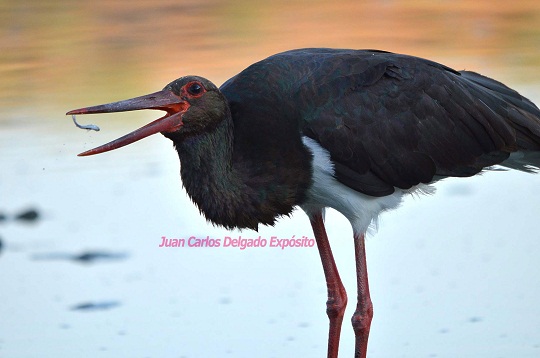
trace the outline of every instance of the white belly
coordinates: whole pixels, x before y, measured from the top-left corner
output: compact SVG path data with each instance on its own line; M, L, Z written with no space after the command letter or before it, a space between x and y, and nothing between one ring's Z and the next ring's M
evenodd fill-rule
M370 226L376 228L378 215L383 211L397 208L400 204L404 195L417 191L424 193L434 193L434 188L427 185L417 186L409 190L404 190L397 188L394 193L383 197L374 197L363 194L350 188L336 180L334 176L334 168L330 158L329 152L312 139L307 137L303 137L303 144L313 153L313 184L308 193L308 200L301 207L307 214L310 218L315 214L327 207L333 208L343 214L351 223L355 235L361 234L366 232Z

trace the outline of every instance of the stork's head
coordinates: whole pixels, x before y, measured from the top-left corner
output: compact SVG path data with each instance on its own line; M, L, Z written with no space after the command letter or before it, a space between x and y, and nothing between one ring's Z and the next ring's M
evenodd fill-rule
M228 109L226 100L217 87L207 79L196 76L187 76L176 80L167 85L162 91L126 100L90 107L73 110L66 113L70 115L104 113L120 112L147 109L161 110L167 112L164 116L124 136L106 144L79 154L79 156L87 156L105 152L119 148L156 133L161 133L167 137L198 134L212 129L227 115Z

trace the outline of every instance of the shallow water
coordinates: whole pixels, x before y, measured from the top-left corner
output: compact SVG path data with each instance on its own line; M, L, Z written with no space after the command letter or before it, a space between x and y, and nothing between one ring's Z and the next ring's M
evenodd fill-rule
M90 1L5 1L0 4L0 73L0 218L0 280L0 357L254 357L325 356L327 327L325 285L316 248L158 248L162 236L173 238L239 236L313 237L308 220L300 211L275 227L239 233L212 227L202 219L181 188L178 160L168 140L156 135L122 149L94 157L78 158L75 154L118 137L156 118L153 112L79 117L81 123L99 124L101 132L79 130L65 113L69 109L127 98L156 91L175 78L188 74L203 75L219 84L257 60L283 50L302 47L376 48L431 58L455 68L474 70L499 79L540 104L540 4L536 1L506 2L428 1L311 1L272 1L259 4L248 1L136 1ZM476 178L447 180L437 184L437 195L407 199L399 210L382 215L379 232L367 241L371 288L375 309L369 351L370 357L538 357L540 353L540 294L538 229L540 176L509 172L490 172ZM327 217L329 234L350 300L347 317L353 314L355 293L354 260L349 224L339 215L331 211ZM352 356L354 337L347 318L342 335L341 356ZM16 215L33 208L40 214L35 220L15 220Z

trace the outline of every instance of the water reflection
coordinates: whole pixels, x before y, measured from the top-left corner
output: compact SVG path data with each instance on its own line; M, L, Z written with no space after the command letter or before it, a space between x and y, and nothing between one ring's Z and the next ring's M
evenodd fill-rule
M220 83L255 61L282 50L301 47L376 48L434 58L454 67L491 71L502 71L504 77L514 76L518 79L536 81L540 76L529 73L540 64L540 27L540 3L533 1L510 2L506 1L483 2L453 1L428 2L420 1L313 1L307 7L305 1L272 1L261 3L249 1L96 1L3 1L0 18L2 24L0 62L1 77L0 94L2 111L22 105L44 108L61 106L76 107L78 103L103 102L118 93L127 98L165 84L181 75L199 74Z

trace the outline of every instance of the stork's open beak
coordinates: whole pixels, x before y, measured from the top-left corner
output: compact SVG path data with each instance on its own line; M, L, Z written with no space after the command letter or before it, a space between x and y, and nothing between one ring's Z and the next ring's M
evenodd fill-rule
M78 154L78 156L87 156L101 153L116 149L127 145L151 135L160 132L172 132L179 129L183 124L182 119L182 115L190 106L188 102L183 100L168 89L167 89L147 95L121 101L90 107L78 109L67 112L67 115L85 114L106 113L129 111L144 109L154 109L166 111L166 115L124 136L101 146Z

